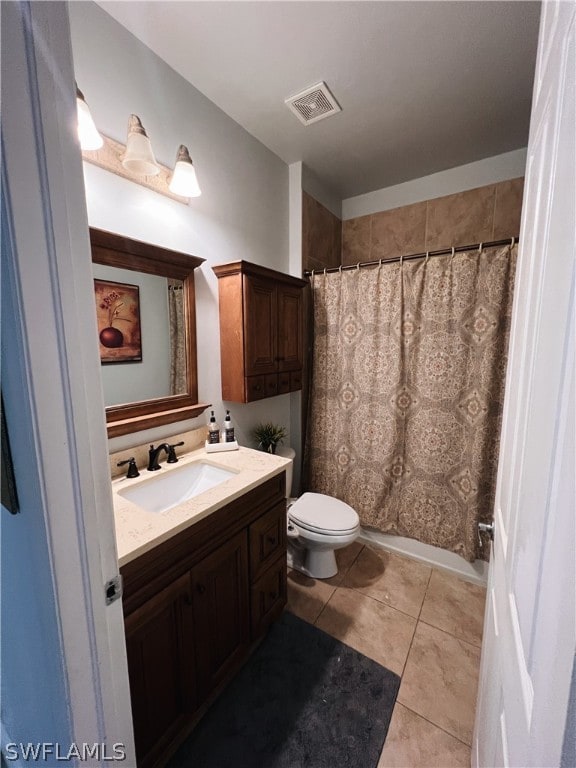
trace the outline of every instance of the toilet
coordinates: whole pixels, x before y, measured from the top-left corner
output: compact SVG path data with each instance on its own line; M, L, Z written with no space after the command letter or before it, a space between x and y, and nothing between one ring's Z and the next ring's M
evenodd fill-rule
M347 546L356 540L360 532L360 523L358 515L354 509L344 502L324 494L308 492L296 499L290 497L292 487L293 467L295 452L293 448L278 448L276 454L290 459L290 464L286 469L287 522L288 548L288 566L293 568L313 578L324 579L336 575L338 570L335 555L336 550Z

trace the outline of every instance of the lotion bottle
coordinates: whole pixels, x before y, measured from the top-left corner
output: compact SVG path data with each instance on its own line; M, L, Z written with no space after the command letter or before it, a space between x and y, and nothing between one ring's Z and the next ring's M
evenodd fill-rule
M235 440L234 431L234 426L233 426L229 410L227 410L224 422L224 442L232 442Z
M211 414L208 426L208 444L216 444L220 442L220 431L215 418L214 411L211 411Z

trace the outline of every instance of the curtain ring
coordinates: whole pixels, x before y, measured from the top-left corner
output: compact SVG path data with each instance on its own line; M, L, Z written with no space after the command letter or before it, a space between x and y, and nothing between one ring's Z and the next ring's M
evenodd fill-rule
M455 246L452 246L451 260L451 264L453 260L455 255Z
M342 265L339 265L338 269L340 274L342 273Z
M403 263L403 253L400 257L399 264L400 262L400 267L402 267Z
M427 250L425 260L425 264L427 264L429 260L429 258L430 252L428 251Z
M479 244L479 248L478 250L479 254L481 254L483 250L483 242L480 242Z
M312 279L314 279L315 271L313 268L311 271L311 275Z
M515 243L515 237L512 237L511 239L511 243L510 247L513 248Z
M360 262L358 262L356 266L356 270L359 271L360 267Z

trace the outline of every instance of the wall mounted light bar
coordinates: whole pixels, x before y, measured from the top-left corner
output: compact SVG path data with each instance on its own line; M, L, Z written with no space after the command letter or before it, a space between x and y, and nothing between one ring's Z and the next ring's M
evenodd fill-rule
M83 159L90 163L187 205L190 198L199 196L201 192L194 167L187 148L180 144L173 170L157 162L154 156L151 143L139 117L133 114L129 119L127 141L125 145L99 133L93 120L87 104L81 91L77 88L78 129Z

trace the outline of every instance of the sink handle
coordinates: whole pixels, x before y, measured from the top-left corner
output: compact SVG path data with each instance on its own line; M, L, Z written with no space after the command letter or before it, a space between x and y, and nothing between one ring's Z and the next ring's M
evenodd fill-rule
M175 447L179 447L184 445L184 441L182 441L172 445L168 445L168 454L167 463L174 463L178 462L178 458L175 451Z
M128 459L117 463L118 468L128 464L128 470L126 476L128 478L134 478L140 476L134 457L131 457Z

